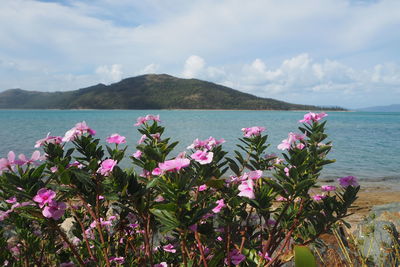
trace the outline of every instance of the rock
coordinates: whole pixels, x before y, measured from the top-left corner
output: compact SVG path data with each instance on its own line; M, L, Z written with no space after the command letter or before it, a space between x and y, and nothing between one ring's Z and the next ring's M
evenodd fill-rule
M396 246L399 251L400 247L398 228L400 228L400 203L390 203L392 204L381 205L373 207L369 216L366 220L359 224L355 233L356 238L359 240L359 248L361 252L365 257L369 257L373 262L372 266L398 266L400 263L400 259L396 257Z
M393 223L395 227L396 227L398 232L400 232L400 202L395 202L397 203L392 203L383 205L375 206L371 209L371 215L372 213L374 217L375 216L374 220L379 221L387 221ZM400 195L399 193L399 197L400 199Z

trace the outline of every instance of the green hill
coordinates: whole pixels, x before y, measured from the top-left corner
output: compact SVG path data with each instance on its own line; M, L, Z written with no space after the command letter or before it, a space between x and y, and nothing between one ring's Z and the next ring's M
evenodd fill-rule
M151 74L128 78L108 86L101 84L77 90L64 92L49 92L27 91L19 89L11 89L0 93L0 108L29 109L249 109L260 110L264 109L279 110L301 110L334 109L343 110L340 108L328 108L306 105L292 104L268 98L262 98L251 95L220 85L195 79L182 79L164 74L159 75Z

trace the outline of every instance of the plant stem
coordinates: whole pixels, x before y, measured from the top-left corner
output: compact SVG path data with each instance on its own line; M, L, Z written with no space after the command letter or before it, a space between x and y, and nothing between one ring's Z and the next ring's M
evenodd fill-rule
M203 246L202 244L198 233L196 229L195 233L195 237L198 244L199 250L200 250L201 258L203 262L204 267L207 267L208 266L207 263L204 253Z

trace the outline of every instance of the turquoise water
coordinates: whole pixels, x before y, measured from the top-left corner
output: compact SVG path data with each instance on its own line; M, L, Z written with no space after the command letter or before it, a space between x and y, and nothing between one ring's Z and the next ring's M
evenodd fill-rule
M180 141L175 154L184 150L196 138L204 139L210 136L217 138L223 138L227 141L224 145L225 150L232 151L238 137L242 136L241 127L262 126L266 127L271 145L270 152L279 152L276 147L282 139L286 138L288 132L297 130L298 125L297 121L303 117L304 112L284 111L218 111L146 110L6 110L0 110L0 157L4 157L11 150L20 153L29 154L33 152L35 141L42 138L50 131L53 135L61 135L74 126L76 122L85 120L89 126L97 131L97 137L103 139L113 133L118 133L127 137L130 152L134 152L136 143L140 136L133 125L137 117L149 114L160 114L163 125L167 128L164 136L172 136L174 140ZM323 176L327 178L354 175L362 179L384 180L389 179L400 180L400 113L330 112L328 117L327 132L334 145L330 157L338 161L324 169Z

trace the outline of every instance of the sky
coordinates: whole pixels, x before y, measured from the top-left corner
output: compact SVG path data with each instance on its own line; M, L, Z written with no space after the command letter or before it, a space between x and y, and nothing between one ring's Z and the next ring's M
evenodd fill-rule
M400 103L400 0L213 0L80 0L2 0L0 7L0 92L12 88L42 91L60 91L73 90L100 83L111 84L128 77L152 73L164 73L183 78L195 78L210 81L262 97L269 97L294 103L335 106L354 108Z

